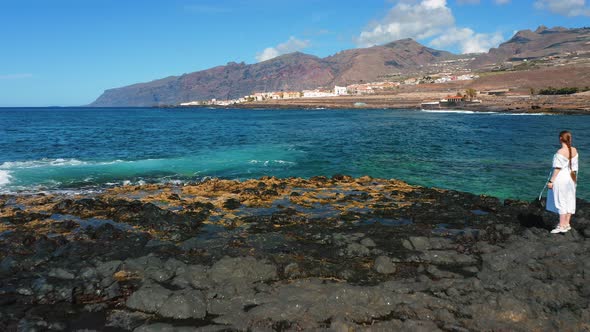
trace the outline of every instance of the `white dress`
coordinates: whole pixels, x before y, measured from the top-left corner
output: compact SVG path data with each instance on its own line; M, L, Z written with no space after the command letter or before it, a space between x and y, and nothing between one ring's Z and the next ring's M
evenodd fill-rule
M570 172L570 167L568 158L556 152L553 159L553 168L559 168L561 169L553 183L553 189L548 191L547 200L547 210L560 214L575 214L576 206L576 184L571 177ZM572 160L572 170L576 172L578 171L578 153Z

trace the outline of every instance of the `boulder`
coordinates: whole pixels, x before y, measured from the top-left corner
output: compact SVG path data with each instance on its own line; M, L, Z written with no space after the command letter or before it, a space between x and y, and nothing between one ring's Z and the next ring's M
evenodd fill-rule
M380 256L375 260L374 267L375 271L381 274L390 274L395 273L396 269L396 267L389 257L385 256Z
M205 317L207 312L207 305L205 297L201 291L195 290L189 290L187 291L180 291L173 294L166 300L158 310L158 314L164 317L175 319L200 319Z
M168 299L172 295L172 291L164 288L156 284L149 284L145 285L137 291L132 294L127 300L126 305L129 308L137 310L144 312L153 313L157 313L160 308Z

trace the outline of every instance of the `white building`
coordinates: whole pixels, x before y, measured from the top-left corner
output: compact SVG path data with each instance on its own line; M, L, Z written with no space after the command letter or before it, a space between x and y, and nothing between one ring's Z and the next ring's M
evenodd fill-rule
M333 93L326 91L322 91L318 89L314 89L316 90L304 90L303 93L303 98L313 98L332 97L337 95Z
M347 95L348 94L347 87L335 86L334 90L334 94L338 96L345 95Z

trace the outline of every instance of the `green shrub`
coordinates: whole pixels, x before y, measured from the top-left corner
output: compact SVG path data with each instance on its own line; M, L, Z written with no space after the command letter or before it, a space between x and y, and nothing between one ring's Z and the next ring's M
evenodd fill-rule
M576 87L571 87L557 88L549 87L545 89L540 89L539 92L540 95L562 95L573 94L579 92L579 89Z

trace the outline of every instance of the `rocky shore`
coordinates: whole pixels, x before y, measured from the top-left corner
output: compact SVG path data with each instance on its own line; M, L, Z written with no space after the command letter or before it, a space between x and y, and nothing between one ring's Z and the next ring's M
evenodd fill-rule
M0 331L302 331L590 331L590 203L580 200L571 232L554 235L548 234L557 218L545 212L539 204L408 185L400 181L338 175L331 178L264 178L242 182L216 179L182 186L154 185L117 187L101 193L76 196L62 194L0 195Z
M347 96L316 98L305 98L281 100L271 100L245 103L232 106L211 106L222 108L242 108L281 109L352 109L356 108L367 109L421 109L421 103L427 101L435 101L446 97L451 92L401 92L393 94L382 94L358 96ZM465 110L476 112L521 113L568 115L590 115L590 93L579 93L574 95L536 96L531 97L525 94L518 96L477 96L483 103L458 105L444 108L448 109Z

